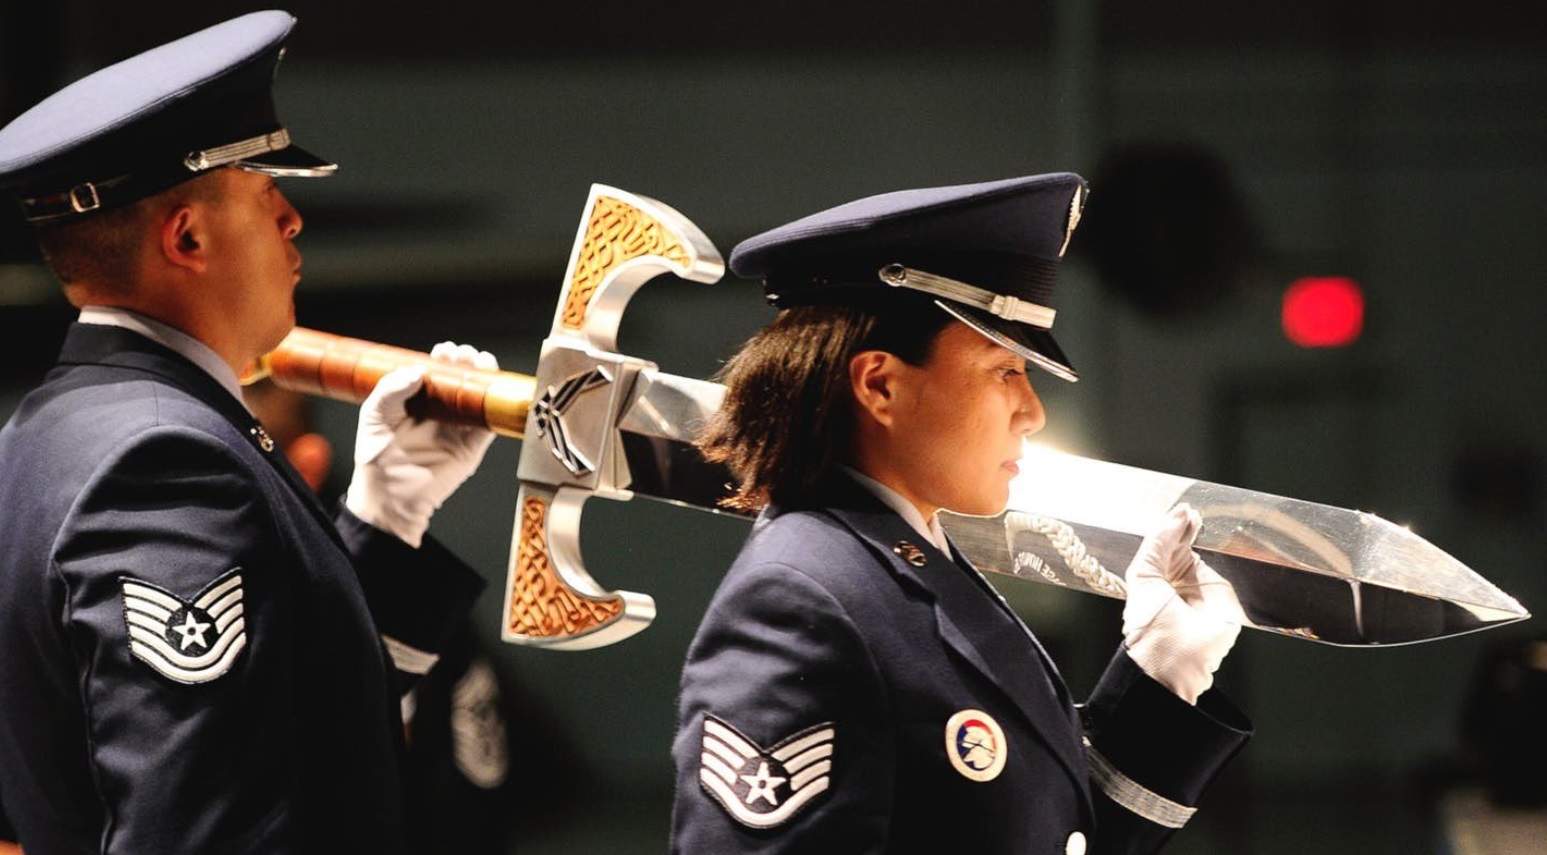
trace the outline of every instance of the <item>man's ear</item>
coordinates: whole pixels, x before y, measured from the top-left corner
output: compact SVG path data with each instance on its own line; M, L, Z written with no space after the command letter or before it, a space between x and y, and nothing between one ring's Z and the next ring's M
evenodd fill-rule
M856 353L849 362L849 376L852 393L860 412L868 413L873 420L882 426L890 426L895 414L897 370L902 363L895 355L880 350L869 350Z
M162 214L159 233L161 254L169 264L194 272L202 273L207 267L208 262L203 234L203 223L195 209L187 204L173 206Z

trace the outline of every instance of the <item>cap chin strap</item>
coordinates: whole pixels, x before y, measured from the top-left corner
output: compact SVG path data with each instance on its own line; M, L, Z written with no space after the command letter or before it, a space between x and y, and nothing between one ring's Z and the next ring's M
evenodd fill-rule
M986 311L1001 318L1047 330L1052 328L1056 312L1052 308L998 293L942 276L896 264L888 264L876 272L880 280L889 285L923 292Z

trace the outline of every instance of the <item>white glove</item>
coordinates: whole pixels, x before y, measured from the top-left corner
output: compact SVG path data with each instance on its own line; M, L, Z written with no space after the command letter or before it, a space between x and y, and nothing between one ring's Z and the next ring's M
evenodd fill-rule
M1184 502L1172 510L1158 529L1145 538L1126 572L1127 600L1123 610L1123 636L1130 656L1143 671L1192 705L1212 685L1214 674L1237 639L1244 614L1230 584L1204 562L1191 547L1201 525L1201 516Z
M477 468L495 435L486 428L411 418L404 409L407 401L423 387L424 368L399 368L382 377L361 406L354 452L355 470L345 496L345 506L359 518L418 549L433 513ZM443 342L432 348L431 357L442 362L485 369L498 369L496 357L469 346Z

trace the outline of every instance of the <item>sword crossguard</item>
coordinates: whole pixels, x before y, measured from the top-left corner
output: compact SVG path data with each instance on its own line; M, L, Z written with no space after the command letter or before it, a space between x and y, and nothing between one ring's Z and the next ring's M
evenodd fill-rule
M585 501L594 496L627 501L630 476L619 445L618 425L636 378L656 364L616 353L616 337L623 310L640 286L664 272L701 283L718 281L725 266L713 243L687 218L661 202L595 183L585 206L549 337L543 344L518 472L521 483L505 595L502 640L512 643L567 650L587 649L617 642L645 628L655 618L654 600L641 593L605 590L587 573L579 548L580 519Z

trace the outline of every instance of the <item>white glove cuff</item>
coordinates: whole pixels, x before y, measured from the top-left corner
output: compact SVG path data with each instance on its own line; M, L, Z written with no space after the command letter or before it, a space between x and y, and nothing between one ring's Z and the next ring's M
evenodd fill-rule
M384 495L385 490L372 490L357 473L350 483L345 495L344 504L347 509L362 521L391 534L415 549L420 547L431 517L436 508L431 503L411 501L391 501Z
M1151 622L1126 637L1125 642L1129 655L1144 672L1190 704L1196 704L1198 698L1212 686L1214 672L1219 668L1239 634L1240 625L1188 607L1178 598L1166 603Z

